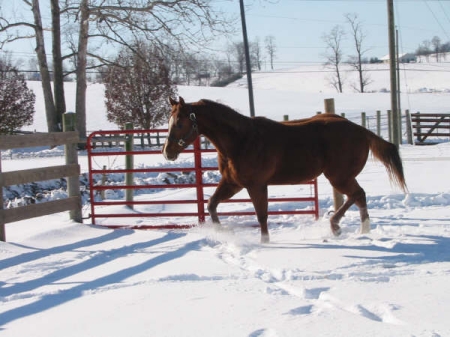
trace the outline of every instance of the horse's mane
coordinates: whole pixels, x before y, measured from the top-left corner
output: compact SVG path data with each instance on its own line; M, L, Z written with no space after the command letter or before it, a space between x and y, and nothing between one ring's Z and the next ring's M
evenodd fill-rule
M227 125L237 129L241 132L245 132L245 130L249 128L252 120L253 119L240 113L235 110L227 105L210 100L206 99L203 99L196 103L197 107L204 106L209 112L209 114L215 122L223 126Z
M276 122L263 116L259 116L253 117L246 116L235 110L227 105L214 101L207 99L202 99L197 103L203 103L207 105L211 106L212 109L220 109L224 110L228 113L229 113L238 118L242 118L248 120L262 121L264 123L278 123Z
M203 103L207 105L212 106L213 110L214 108L219 109L223 109L230 113L234 114L232 115L240 116L246 118L250 118L248 117L243 115L227 105L214 101L207 99L202 99L198 102L201 103Z

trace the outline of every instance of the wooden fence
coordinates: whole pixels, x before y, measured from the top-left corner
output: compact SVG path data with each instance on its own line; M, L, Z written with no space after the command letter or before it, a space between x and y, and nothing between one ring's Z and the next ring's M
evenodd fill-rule
M0 135L0 150L5 150L41 146L47 146L52 147L65 144L65 165L29 169L6 172L2 172L0 159L0 188L8 186L52 179L59 179L63 177L67 177L67 182L68 198L23 206L9 209L4 209L3 200L3 194L0 192L0 241L6 241L5 224L8 223L65 211L70 211L70 219L82 223L81 208L81 200L79 182L80 168L78 164L77 144L79 140L78 132L69 130L74 130L75 120L75 114L64 114L64 132L43 133L22 135Z
M427 144L433 144L437 143L436 137L443 137L450 138L450 114L430 114L412 113L411 116L412 127L414 131L413 134L416 138L416 144L420 145ZM429 137L434 139L429 139L426 141Z
M126 142L126 138L122 135L110 134L104 134L106 135L99 136L92 139L92 148L123 147ZM147 147L156 146L162 146L165 140L166 135L161 135L158 133L155 134L151 133L141 133L133 135L134 141L133 143L143 148ZM97 131L97 130L87 133L90 134Z
M429 144L434 144L438 142L429 139L425 142L428 137L437 139L433 137L445 137L450 138L450 114L429 114L411 113L406 109L399 117L400 134L406 137L406 141L409 145L414 143L418 145ZM393 143L392 136L392 115L390 110L383 112L377 109L376 114L369 115L362 111L360 116L353 116L350 120L357 124L359 124L375 133L379 136ZM166 134L160 134L140 133L132 136L134 139L133 144L142 148L155 146L159 147L164 143ZM114 134L106 134L92 139L92 148L123 147L126 142L125 137ZM283 116L284 121L289 121L289 114ZM210 145L208 140L204 139L206 148ZM321 114L321 111L317 111L316 114ZM345 113L340 114L345 118ZM415 135L416 141L412 140Z

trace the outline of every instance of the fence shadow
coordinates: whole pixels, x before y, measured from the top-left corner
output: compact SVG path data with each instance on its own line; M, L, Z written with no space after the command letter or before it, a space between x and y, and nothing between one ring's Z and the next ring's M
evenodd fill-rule
M0 313L0 331L2 330L1 326L18 319L33 315L73 300L82 296L85 291L92 291L108 285L118 283L131 276L139 274L157 266L184 256L188 251L198 250L201 246L202 239L197 241L189 242L173 251L166 252L151 258L140 264L133 266L124 268L120 270L87 282L84 282L74 287L60 291L56 293L46 294L34 302L13 309L6 312ZM3 297L9 294L20 294L47 285L50 281L53 283L63 279L94 268L111 261L143 249L184 237L187 233L176 233L170 232L160 238L146 242L141 242L127 246L99 252L95 257L45 275L40 278L17 284L2 290ZM69 245L55 248L52 252L62 251L63 247L71 246L72 248L85 246L87 241L90 244L104 242L125 235L119 232L129 232L127 231L116 231L118 234L111 233L102 237L83 241ZM43 256L43 252L36 252L36 255L30 255L27 257L22 257L22 261L36 259ZM11 259L8 263L21 261L19 259L15 260Z

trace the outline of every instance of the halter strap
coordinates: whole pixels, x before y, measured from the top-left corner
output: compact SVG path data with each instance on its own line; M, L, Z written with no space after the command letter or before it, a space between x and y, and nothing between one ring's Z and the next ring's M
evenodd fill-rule
M180 147L185 147L186 145L186 141L195 133L199 134L198 133L198 127L195 113L191 112L193 113L190 113L189 118L192 122L191 128L187 134L183 137L178 140L177 143ZM172 140L176 141L173 139L172 139Z

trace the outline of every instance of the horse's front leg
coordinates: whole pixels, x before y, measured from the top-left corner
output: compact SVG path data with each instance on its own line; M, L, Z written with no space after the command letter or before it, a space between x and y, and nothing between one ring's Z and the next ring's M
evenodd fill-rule
M261 231L261 243L269 243L270 239L269 236L267 220L268 218L268 192L267 185L259 185L257 186L247 187L247 189L255 209L258 221L260 225Z
M336 212L330 219L331 227L333 234L337 236L341 234L341 230L339 226L339 222L344 215L347 210L355 203L358 207L360 211L361 219L361 234L370 233L370 223L368 211L367 212L366 196L364 191L359 185L355 179L348 181L347 184L338 186L338 185L331 183L336 188L342 193L347 195L347 200Z
M236 184L226 181L222 179L219 183L213 195L209 198L207 208L213 222L214 223L220 223L217 213L217 207L219 203L230 198L240 191L242 187Z

